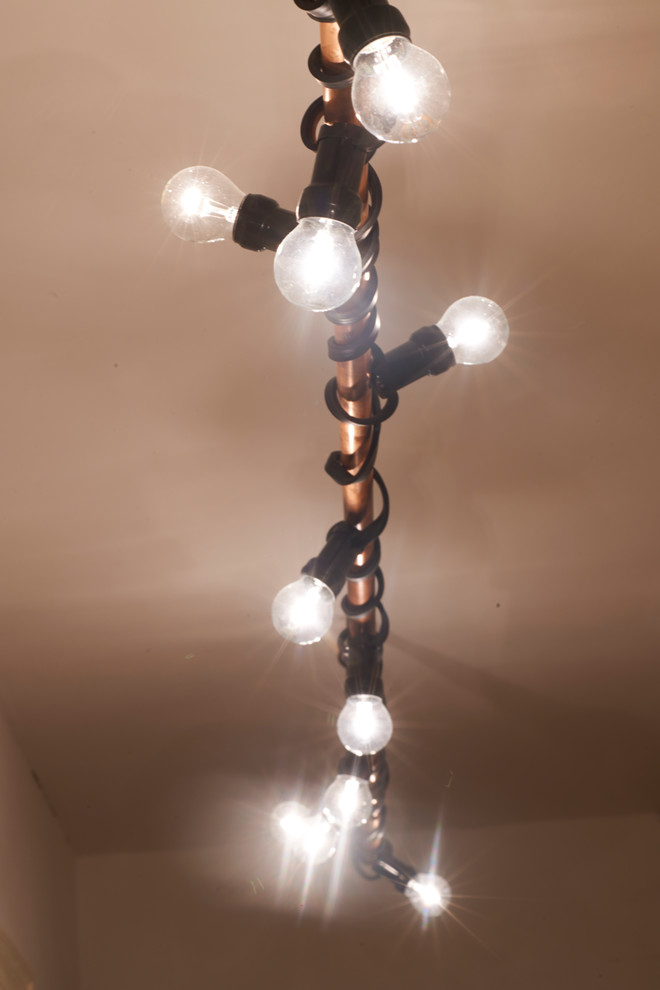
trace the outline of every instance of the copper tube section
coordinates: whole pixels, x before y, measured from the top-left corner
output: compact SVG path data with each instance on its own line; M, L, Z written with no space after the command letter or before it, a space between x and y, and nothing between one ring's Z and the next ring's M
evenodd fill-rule
M372 393L369 376L372 354L368 351L358 359L336 364L337 392L341 405L350 415L360 418L370 418L373 413ZM364 845L363 853L376 854L383 840L384 812L384 793L380 795L379 780L387 771L384 751L373 758L369 784L379 796L373 807L362 841ZM357 473L364 462L371 443L373 428L349 423L340 423L340 447L342 463L351 473ZM345 520L360 528L367 526L373 520L373 480L371 474L366 481L342 487ZM359 124L352 105L350 87L334 90L325 87L323 97L326 123L346 122ZM338 26L336 22L320 23L322 63L328 73L344 65L345 61L338 40ZM364 605L373 595L375 584L373 576L363 580L348 582L347 596L353 605ZM335 327L335 340L341 344L358 338L364 333L368 316L357 324ZM349 636L356 636L362 629L373 633L376 628L376 614L373 608L363 619L348 619ZM363 206L362 223L368 214L368 171L365 166L360 190ZM371 555L373 547L371 543L357 559L359 565L365 563Z
M327 123L344 122L359 123L352 106L350 87L335 90L325 87L323 92L324 114ZM322 63L325 70L329 73L341 71L346 62L338 40L339 27L337 22L320 22L320 36Z
M337 393L343 407L350 415L368 419L372 414L372 396L369 378L371 356L369 352L358 359L337 364ZM353 473L357 473L364 461L371 442L372 428L348 423L340 423L340 449L344 466ZM359 528L367 526L373 518L372 476L365 481L343 487L344 515L346 520ZM335 90L325 87L323 95L325 120L329 123L345 122L359 124L353 109L350 87ZM345 61L338 39L338 26L336 22L320 23L322 64L325 70L330 73L344 67ZM373 596L374 580L372 576L361 581L348 583L348 597L351 603L357 605L365 604ZM366 325L366 318L361 323L335 327L335 341L344 343L360 336ZM349 633L353 635L366 625L372 631L375 627L375 616L373 610L365 618L348 622ZM368 175L365 167L362 179L363 223L368 213ZM357 559L358 565L368 561L371 552L370 545Z
M343 53L338 40L339 30L339 24L335 21L320 22L320 40L322 57L324 69L329 72L339 69L345 61Z

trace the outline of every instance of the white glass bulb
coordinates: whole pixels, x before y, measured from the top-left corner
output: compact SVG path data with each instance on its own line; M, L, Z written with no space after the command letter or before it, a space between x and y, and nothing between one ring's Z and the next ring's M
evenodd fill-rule
M322 814L310 815L306 807L296 802L284 802L276 807L272 815L274 828L278 837L290 852L311 865L317 865L329 859L336 852L338 829Z
M405 891L414 908L426 917L439 915L447 906L451 897L451 888L445 879L434 874L418 874L408 882Z
M437 324L444 334L453 350L456 362L460 364L470 365L486 363L494 359L505 349L509 336L509 328L505 313L496 303L484 297L470 296L459 299L448 308Z
M360 282L362 271L361 257L356 242L354 229L345 223L331 219L314 217L301 219L295 228L286 236L277 249L274 261L274 275L278 288L288 301L306 310L317 312L327 311L342 305L353 295Z
M340 774L326 790L323 800L323 812L330 821L342 828L350 828L357 827L367 822L371 811L372 804L370 788L366 780L352 775Z
M299 579L280 590L273 601L272 610L272 620L276 630L285 638L301 645L307 645L318 641L328 632L333 620L335 596L326 584L318 579L307 575L302 575Z
M394 35L378 39L364 47L353 62L354 76L352 87L352 100L355 111L363 126L381 140L392 143L415 143L437 127L449 108L450 92L447 76L441 64L429 53L415 46L405 37Z
M288 801L280 804L275 808L272 814L273 829L278 838L287 844L295 843L305 831L306 823L310 816L308 809L300 803L292 801Z
M338 736L345 748L359 756L376 753L385 747L391 738L393 727L390 715L381 698L373 695L359 694L348 698L339 716L337 724Z
M292 850L296 856L311 865L317 865L324 862L333 856L337 848L338 830L323 814L317 814L306 819L304 827L292 846Z
M168 181L162 195L161 206L164 219L175 234L183 240L207 243L223 240L231 237L239 206L246 196L228 178L215 169L204 166L194 166L180 171Z

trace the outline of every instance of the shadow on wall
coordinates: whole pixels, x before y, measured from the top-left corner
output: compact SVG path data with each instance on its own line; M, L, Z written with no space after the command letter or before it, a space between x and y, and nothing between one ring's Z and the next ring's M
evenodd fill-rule
M475 827L520 822L615 816L659 811L657 768L660 762L660 729L628 714L560 702L511 683L487 671L479 670L391 633L390 643L447 685L477 702L473 711L467 703L456 713L450 700L445 713L440 707L434 732L422 732L419 744L423 749L422 760L439 782L429 793L429 800L437 805L438 794L444 798L444 823L452 826ZM394 766L393 775L398 797L405 799L407 772ZM443 790L450 766L455 773L451 791Z
M473 896L461 897L466 878L457 877L452 915L440 918L425 932L404 899L380 883L368 884L349 873L342 880L339 900L332 915L286 913L269 904L269 883L257 898L244 881L244 899L212 877L227 864L221 849L206 850L206 870L193 875L191 858L177 854L86 857L79 864L82 990L142 990L146 987L173 990L198 985L253 990L264 986L289 990L333 990L337 987L427 990L489 988L496 990L584 990L657 989L660 961L657 946L657 826L647 818L525 825L498 830L454 830L449 838L452 859L474 875ZM327 888L328 871L319 869L319 887Z

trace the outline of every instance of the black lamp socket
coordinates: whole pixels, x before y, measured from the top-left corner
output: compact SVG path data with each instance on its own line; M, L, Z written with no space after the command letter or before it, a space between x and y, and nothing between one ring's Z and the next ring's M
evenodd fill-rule
M417 871L412 867L396 859L392 853L390 843L384 843L381 851L376 860L371 864L376 872L390 881L398 891L404 892L410 880L417 876Z
M411 34L409 26L400 11L385 0L329 0L329 5L340 28L339 41L344 57L352 64L358 53L367 45L380 38L395 35L403 36L410 40Z
M281 242L297 225L297 219L294 212L281 208L274 199L258 194L248 194L239 207L232 235L235 242L246 249L257 251L266 249L275 251Z
M333 219L343 222L356 229L361 221L362 201L359 191L364 167L369 157L381 143L361 126L345 123L330 124L325 124L320 128L314 168L311 182L302 193L298 207L298 218L319 217Z
M329 22L334 20L334 15L332 11L330 3L325 0L294 0L297 6L308 13L310 17L316 20Z
M346 581L348 572L353 565L357 556L361 551L362 547L359 541L359 531L346 522L338 522L329 532L325 546L317 557L311 559L302 569L302 573L317 578L326 584L337 596Z
M407 385L427 375L439 375L455 365L454 353L448 343L447 339L438 326L433 325L420 328L412 334L408 341L386 353L374 364L373 373L376 390L381 397L387 397Z
M337 769L338 774L343 774L351 776L359 777L368 781L372 771L371 758L367 755L358 756L347 750L340 760Z

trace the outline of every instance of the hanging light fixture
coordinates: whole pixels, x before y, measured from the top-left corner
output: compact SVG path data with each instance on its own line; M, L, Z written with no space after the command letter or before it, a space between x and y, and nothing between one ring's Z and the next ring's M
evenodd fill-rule
M337 372L325 387L326 405L340 423L340 449L330 455L324 469L343 491L344 519L329 530L323 550L303 567L300 577L277 593L271 614L278 633L301 646L319 641L331 628L337 594L347 586L340 605L348 623L338 639L338 658L346 673L346 700L336 726L346 752L316 814L296 802L285 802L273 812L274 830L286 847L309 865L321 864L335 853L340 832L350 830L354 863L362 875L387 878L426 919L444 912L452 895L447 881L433 873L420 873L395 858L385 832L385 796L389 778L385 749L394 730L382 682L383 648L390 627L382 601L384 581L380 563L380 538L390 513L387 489L375 465L381 426L397 409L399 390L427 375L436 376L459 364L489 363L505 349L509 333L506 315L496 303L477 295L454 301L436 324L415 330L407 341L384 354L375 343L379 324L376 309L381 187L370 161L382 143L415 143L437 127L449 107L450 93L446 72L433 56L412 44L410 30L402 14L385 0L294 0L320 26L321 40L307 64L325 92L304 114L300 135L315 157L311 181L302 193L295 214L264 195L244 194L225 175L203 166L182 169L164 187L162 213L174 233L182 239L207 243L230 238L246 249L275 251L274 276L281 293L296 306L325 314L335 330L327 348ZM373 482L380 492L381 512L374 519Z

